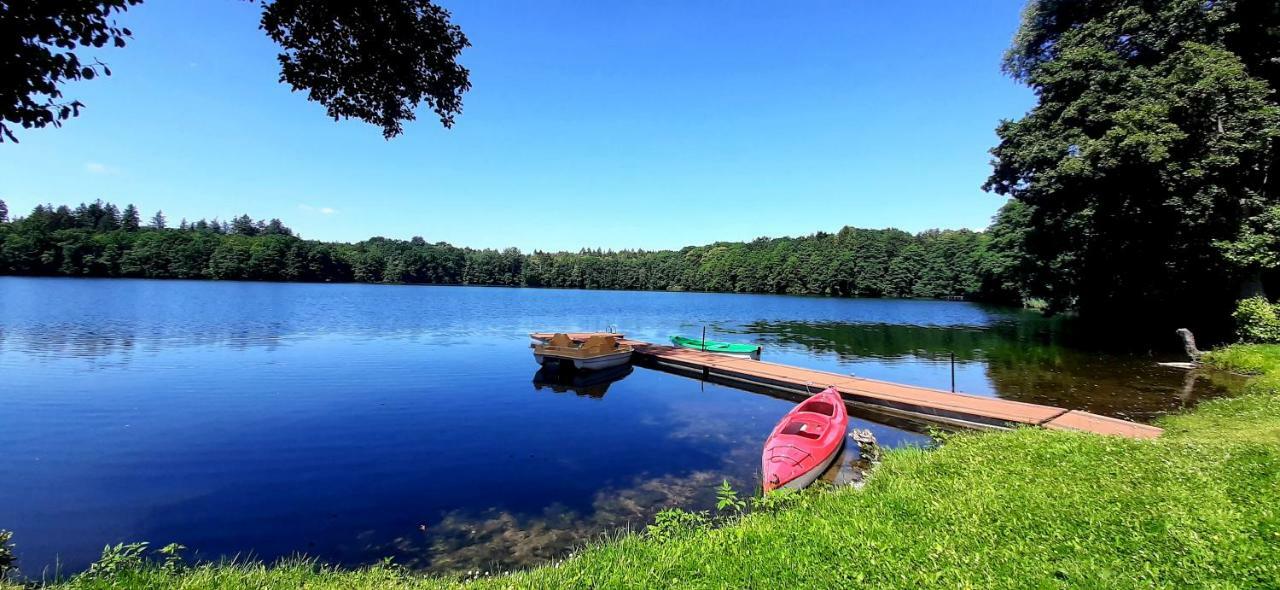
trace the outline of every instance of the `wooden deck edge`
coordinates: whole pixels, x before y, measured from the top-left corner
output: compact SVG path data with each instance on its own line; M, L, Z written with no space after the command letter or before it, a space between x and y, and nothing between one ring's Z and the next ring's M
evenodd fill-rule
M972 414L943 412L918 406L887 403L882 399L849 394L841 389L841 394L847 403L895 416L960 428L980 430L1010 428L1014 423ZM707 379L728 384L737 384L803 395L810 395L817 392L807 390L803 384L746 376L716 369L705 371L699 366L662 359L648 355L639 355L642 360L647 361L645 366L694 378Z
M1061 410L1041 420L1020 420L1004 416L998 416L962 409L963 403L950 404L946 407L920 404L903 399L893 399L888 396L872 394L847 385L848 380L855 379L830 372L831 381L846 401L866 406L877 407L922 419L975 428L993 428L1004 429L1019 425L1038 425L1054 418L1067 410ZM660 365L679 369L693 376L714 377L801 393L814 393L803 383L763 375L741 373L728 368L702 364L693 361L670 358L636 349L636 354L643 359L649 359ZM955 395L958 403L971 397L986 401L990 399L973 396L928 390L932 394Z
M1023 425L1142 439L1156 438L1164 431L1160 428L1081 411L894 383L760 361L747 361L741 358L677 348L624 338L623 343L632 345L636 359L651 367L705 379L713 378L794 393L812 393L806 383L787 378L786 371L798 371L827 378L825 385L835 385L847 402L905 417L967 428L986 429L1003 429ZM912 391L934 400L911 400ZM590 337L592 333L575 333L570 336L578 340ZM874 388L890 388L898 390L873 391ZM536 338L545 334L532 334Z
M1060 430L1070 430L1088 432L1104 435L1119 436L1140 439L1150 439L1159 437L1164 431L1160 427L1136 423L1076 410L1070 410L1058 417L1043 424L1045 428Z

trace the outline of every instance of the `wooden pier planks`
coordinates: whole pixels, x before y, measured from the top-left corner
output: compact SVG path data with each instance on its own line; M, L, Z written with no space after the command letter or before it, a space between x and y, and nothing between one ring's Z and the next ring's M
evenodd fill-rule
M880 407L905 414L975 427L1002 427L1029 425L1135 438L1153 438L1162 434L1160 428L1092 414L1087 412L886 382L744 358L625 339L621 342L631 345L644 360L692 373L801 392L833 385L851 402ZM549 338L551 333L532 334L535 339ZM576 339L584 339L592 334L571 334Z
M1144 439L1157 437L1163 432L1160 428L1080 411L1072 410L1042 425L1052 429L1075 430L1110 435Z

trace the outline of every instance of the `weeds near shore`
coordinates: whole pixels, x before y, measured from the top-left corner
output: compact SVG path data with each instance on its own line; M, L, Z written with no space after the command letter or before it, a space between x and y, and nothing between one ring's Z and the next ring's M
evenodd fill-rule
M12 542L13 532L0 529L0 582L5 579L16 563L16 557L13 551Z

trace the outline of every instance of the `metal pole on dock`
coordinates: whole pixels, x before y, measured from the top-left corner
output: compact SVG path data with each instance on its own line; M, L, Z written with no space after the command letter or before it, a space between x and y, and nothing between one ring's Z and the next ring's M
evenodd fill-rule
M705 324L702 328L702 351L706 352L706 329Z
M954 351L950 351L950 362L951 384L951 392L956 392L955 377L955 355Z

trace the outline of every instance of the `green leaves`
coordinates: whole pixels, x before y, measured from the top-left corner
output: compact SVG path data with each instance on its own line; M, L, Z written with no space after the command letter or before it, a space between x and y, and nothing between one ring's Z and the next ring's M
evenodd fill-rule
M460 28L450 22L450 13L428 0L367 0L359 2L331 2L323 0L263 0L262 29L282 47L280 81L308 94L309 99L323 104L332 118L357 118L380 126L388 139L401 133L403 122L415 120L414 109L424 102L438 114L443 125L450 127L462 108L462 95L470 88L469 71L458 63L459 54L470 45ZM111 75L111 70L103 63L83 64L77 51L84 48L125 47L133 31L116 25L113 18L143 0L102 0L68 2L6 2L0 10L0 29L6 36L6 50L0 53L0 140L18 141L13 129L55 126L79 114L81 102L61 100L65 83Z
M100 0L93 2L8 2L0 12L0 30L5 32L6 51L0 53L0 144L7 139L16 143L15 127L29 128L56 127L69 118L80 115L81 102L62 100L62 88L66 83L82 79L91 80L99 74L110 75L110 70L99 62L84 66L75 51L85 46L101 47L110 42L116 47L123 47L132 32L116 26L113 17L142 0Z
M184 567L184 561L181 553L187 549L187 547L176 542L172 542L155 552L163 557L163 561L161 565L162 570L172 574L177 572ZM388 560L387 565L390 565Z
M1272 304L1264 297L1252 297L1239 301L1232 317L1236 325L1236 333L1240 341L1247 343L1280 343L1280 316L1278 316L1276 306Z
M1276 102L1276 72L1270 57L1280 54L1280 36L1258 33L1249 18L1269 19L1272 30L1280 21L1275 11L1254 11L1234 2L1107 0L1032 0L1006 61L1006 71L1038 92L1039 102L1024 118L1000 124L993 173L983 187L1031 206L1006 235L1020 235L1018 243L997 242L997 257L1022 261L1020 285L1028 296L1043 298L1056 308L1077 306L1086 311L1103 312L1140 306L1157 314L1176 309L1186 314L1185 301L1198 301L1221 321L1248 273L1242 262L1261 247L1258 233L1271 230L1257 216L1278 201L1273 178L1277 160L1275 141L1280 132L1280 109ZM1239 32L1251 30L1246 44ZM1006 257L998 248L1012 248Z
M1280 268L1280 206L1273 206L1264 210L1258 215L1247 220L1234 240L1218 240L1213 244L1222 250L1224 257L1239 268L1249 270L1271 270Z
M692 512L677 508L669 508L656 513L654 522L646 527L645 532L648 537L660 541L670 540L693 531L704 529L711 523L705 512Z
M422 101L435 111L444 127L451 127L462 108L462 94L470 89L469 72L456 61L463 49L471 45L459 27L449 22L450 13L428 0L366 0L359 2L326 2L311 0L277 0L266 2L260 27L284 49L277 58L281 65L280 81L308 94L308 98L323 105L332 119L355 118L380 126L387 140L401 134L403 122L415 120L414 110Z
M747 508L747 502L738 497L738 494L727 480L723 480L721 486L717 488L716 495L717 500L716 507L718 512L742 513Z
M135 543L121 543L104 546L101 556L98 561L94 562L83 575L89 578L111 578L125 572L141 569L146 563L146 554L150 544L146 542L137 542Z

